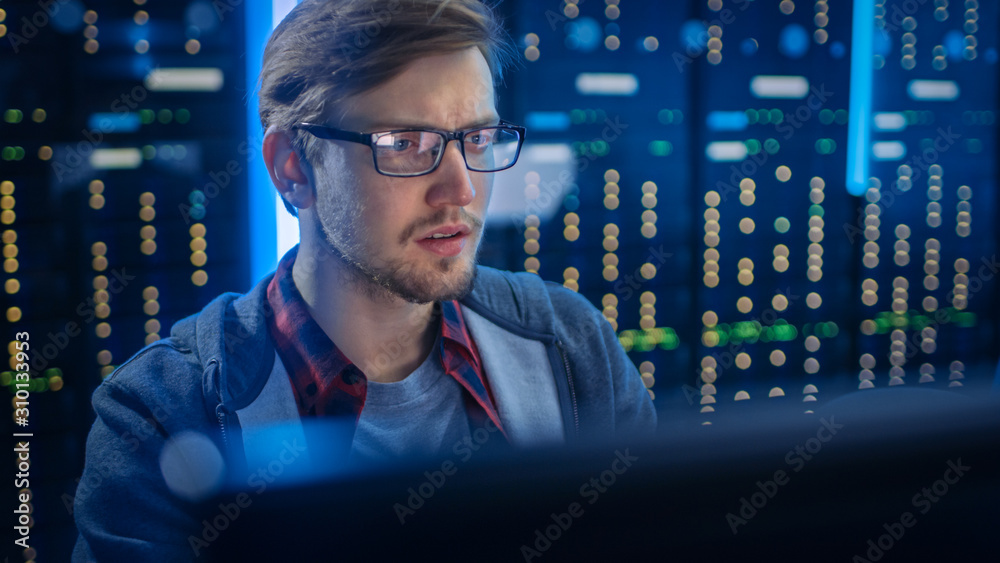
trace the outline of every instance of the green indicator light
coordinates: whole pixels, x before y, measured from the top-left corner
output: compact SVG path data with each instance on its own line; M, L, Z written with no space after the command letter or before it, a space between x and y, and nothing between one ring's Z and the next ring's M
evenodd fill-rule
M649 152L654 156L664 157L672 153L672 145L668 141L662 140L654 140L649 143Z
M815 143L815 149L817 153L825 155L834 153L836 149L836 144L833 139L825 138L820 138Z
M22 111L15 109L7 109L4 114L4 121L14 124L18 123L22 120L23 116Z
M769 327L764 327L761 332L759 339L761 342L766 343L771 342L774 338L774 332L773 328Z
M783 217L778 217L774 223L774 227L777 232L782 234L787 233L790 228L790 222L787 218Z
M969 312L956 313L954 317L954 322L960 327L967 328L976 326L977 322L976 314Z
M772 327L774 334L774 340L779 341L793 341L797 336L797 330L794 326L785 324L786 325L776 325Z
M679 337L675 333L671 333L666 336L664 340L660 344L660 348L667 350L673 350L678 348L680 343Z
M730 339L728 332L721 331L717 329L716 332L719 338L718 346L723 346L729 343Z
M744 341L752 343L756 342L761 333L761 326L759 322L755 321L743 321L735 323L730 334L732 343L739 343Z

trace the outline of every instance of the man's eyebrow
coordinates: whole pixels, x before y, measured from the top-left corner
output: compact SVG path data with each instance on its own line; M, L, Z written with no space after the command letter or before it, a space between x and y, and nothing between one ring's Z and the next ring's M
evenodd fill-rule
M408 129L441 130L438 126L429 123L416 121L401 121L382 121L376 122L362 128L361 130L374 132L381 131ZM498 125L501 120L497 115L468 124L459 130L465 130L474 129L478 127L493 126Z

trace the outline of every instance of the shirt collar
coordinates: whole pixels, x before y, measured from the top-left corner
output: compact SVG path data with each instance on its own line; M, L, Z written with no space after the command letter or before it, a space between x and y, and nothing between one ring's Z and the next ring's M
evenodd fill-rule
M300 412L302 416L352 413L358 417L364 404L366 381L364 375L326 334L309 313L308 307L294 283L292 268L299 248L297 244L283 256L267 289L267 299L274 313L269 319L269 330L292 382ZM446 372L457 379L494 423L502 429L491 391L485 378L479 354L457 301L439 302L441 359Z
M359 388L349 368L354 365L330 339L309 313L308 307L294 283L291 271L299 248L297 244L283 256L267 289L267 299L274 313L269 320L269 331L292 382L300 413L305 416L312 415L335 414L326 412L327 400L338 391L344 391L359 404L353 406L349 400L344 406L346 411L359 415L364 399L364 385Z

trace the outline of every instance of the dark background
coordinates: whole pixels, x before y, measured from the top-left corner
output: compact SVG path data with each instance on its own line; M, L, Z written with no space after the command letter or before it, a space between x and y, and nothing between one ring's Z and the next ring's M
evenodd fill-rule
M849 194L846 185L852 56L852 2L790 1L528 1L506 0L498 5L522 57L501 90L501 116L529 128L527 151L556 147L565 156L555 168L536 169L527 157L503 178L526 211L492 221L481 253L482 263L516 271L530 270L582 293L613 323L668 426L680 420L733 425L733 418L714 419L746 400L765 410L772 394L809 411L870 381L876 389L896 383L975 395L989 388L997 358L996 219L997 7L994 2L890 0L875 3L873 110L901 123L901 130L873 130L872 142L901 142L906 155L881 160L871 154L867 198ZM259 124L247 121L248 10L271 4L225 0L105 2L66 0L48 8L38 2L0 0L0 199L4 255L4 336L14 369L14 331L29 331L35 355L31 401L33 541L41 558L63 560L75 540L70 504L93 415L88 398L100 381L147 343L168 335L170 326L225 291L246 292L254 280L252 236L262 228L251 220L250 186ZM211 92L151 92L142 81L149 67L218 67L225 83ZM760 75L801 76L822 97L759 98L749 84ZM639 85L631 95L583 94L576 83L583 73L614 73ZM915 100L907 92L911 80L952 80L961 93L951 101ZM121 149L140 158L125 168L94 167L93 149ZM714 162L706 152L712 142L743 142L747 158ZM556 181L560 166L575 172L568 183Z

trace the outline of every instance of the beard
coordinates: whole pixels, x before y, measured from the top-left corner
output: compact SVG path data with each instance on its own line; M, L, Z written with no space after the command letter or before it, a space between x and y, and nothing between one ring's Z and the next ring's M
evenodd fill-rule
M365 241L375 240L370 235L380 225L364 225L361 220L363 207L355 198L345 198L343 202L317 200L317 233L326 243L328 250L346 267L341 270L344 274L338 282L349 284L357 291L374 301L390 301L396 298L418 304L462 299L471 291L477 272L476 266L483 222L460 208L457 213L442 209L431 216L416 221L405 228L398 240L401 247L406 245L418 229L434 226L448 222L464 222L472 227L466 244L475 244L471 260L462 256L436 258L427 266L404 261L388 262L380 258L375 250L367 247Z

